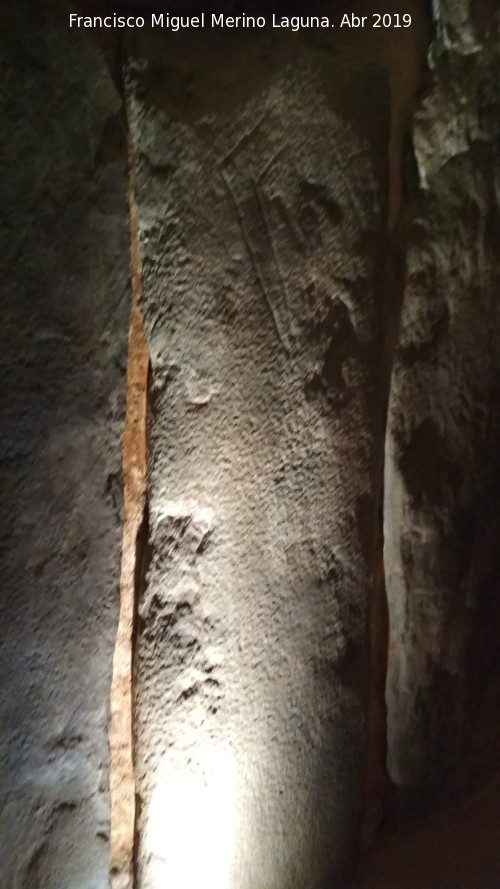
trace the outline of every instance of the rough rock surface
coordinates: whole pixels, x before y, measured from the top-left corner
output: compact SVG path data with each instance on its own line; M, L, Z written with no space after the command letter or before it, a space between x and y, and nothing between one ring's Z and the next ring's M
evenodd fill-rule
M385 513L385 558L391 639L387 688L389 771L398 788L413 798L466 787L489 776L498 765L499 718L500 706L499 609L500 525L498 516L500 421L500 269L498 245L500 222L500 24L497 3L437 2L437 35L431 50L430 83L414 122L414 145L422 193L407 253L407 280L399 343L393 377L387 445Z
M252 36L197 42L192 32L188 42L145 39L131 47L127 87L130 124L137 169L136 197L142 253L144 312L152 366L149 432L149 499L151 560L140 613L136 660L137 778L142 810L139 822L139 883L142 889L165 885L179 889L199 883L210 889L294 889L339 880L352 860L362 802L368 602L384 400L380 373L384 308L383 275L387 185L388 97L385 77L377 66L341 66L329 52Z
M125 351L129 309L127 183L119 115L121 102L96 51L43 3L22 1L1 6L1 194L0 457L2 590L0 612L0 885L5 889L104 889L108 886L108 831L107 726L111 663L116 623L121 511L120 496L120 444L125 382Z

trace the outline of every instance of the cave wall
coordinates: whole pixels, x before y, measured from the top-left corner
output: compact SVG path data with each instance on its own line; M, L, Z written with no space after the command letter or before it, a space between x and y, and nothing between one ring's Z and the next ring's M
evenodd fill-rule
M0 885L8 889L104 889L108 886L108 700L118 601L117 590L121 528L120 440L122 429L129 308L127 175L120 114L121 101L103 61L88 39L68 32L67 19L41 2L3 3L0 15L0 76L2 136L0 203L1 320L0 325L0 537L2 572L0 603Z
M472 4L450 0L436 5L436 35L430 51L428 79L414 119L413 137L418 183L406 256L406 283L398 347L394 366L386 447L385 516L385 569L391 627L387 687L388 727L388 768L403 805L450 797L488 779L498 768L499 713L500 707L499 610L500 528L498 513L500 428L499 421L500 376L499 229L500 26L497 4L490 2Z
M210 43L191 32L187 39L129 41L126 92L135 167L144 313L152 364L148 431L150 559L139 615L136 657L136 773L140 798L138 880L143 889L160 885L252 889L332 885L346 877L356 851L363 800L367 659L367 612L378 501L385 390L383 373L385 234L387 225L389 102L387 76L379 65L342 63L331 51L269 37L213 36Z
M496 827L500 689L498 581L499 309L499 14L492 0L435 2L436 34L413 130L414 165L402 189L398 171L414 84L398 80L405 52L384 47L341 54L332 44L230 34L227 41L127 39L124 74L133 161L147 338L152 359L149 399L149 544L143 552L134 676L139 839L137 868L140 889L203 883L209 889L344 885L357 854L362 814L369 671L368 609L376 552L387 379L398 300L386 233L389 224L406 253L406 274L385 446L384 555L390 626L387 714L388 765L395 811L451 801L490 782L488 791L464 809L422 820L377 845L363 887L426 889L439 872L440 889L494 889L500 868ZM18 889L103 889L109 885L108 702L116 627L119 551L122 528L120 458L129 309L127 177L119 92L88 34L71 32L49 3L20 2L1 11L2 178L0 375L2 592L0 608L0 886ZM392 126L387 75L378 63L392 57Z

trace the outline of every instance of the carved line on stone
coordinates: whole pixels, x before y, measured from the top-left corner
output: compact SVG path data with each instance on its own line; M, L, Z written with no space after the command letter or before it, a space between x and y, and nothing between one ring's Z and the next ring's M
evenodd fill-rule
M255 190L261 214L264 222L265 228L269 241L275 264L281 283L281 288L284 299L287 317L287 326L290 333L291 328L291 318L290 299L285 279L279 258L279 256L269 223L268 216L266 212L258 181L255 186ZM281 153L280 151L273 162ZM261 180L262 176L258 179Z
M235 208L241 231L257 277L262 294L270 312L276 332L277 336L286 355L290 356L290 347L286 333L282 330L282 326L276 309L266 287L262 273L262 271L253 247L246 227L243 213L227 173L223 170L221 170L222 177ZM266 228L269 235L269 231L266 222Z
M260 119L256 122L254 126L240 136L234 145L219 162L219 166L223 167L229 161L233 159L244 147L258 131L268 116L270 110L266 108Z

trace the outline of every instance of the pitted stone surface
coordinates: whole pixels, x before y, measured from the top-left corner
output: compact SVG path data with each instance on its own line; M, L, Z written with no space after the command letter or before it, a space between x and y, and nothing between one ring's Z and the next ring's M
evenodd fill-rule
M128 110L135 157L145 319L152 364L149 430L149 499L151 560L140 616L136 658L137 773L142 812L139 824L139 884L144 889L166 884L179 889L196 879L216 889L294 889L340 878L352 861L362 804L368 601L384 400L381 382L383 233L386 225L388 96L384 75L378 67L343 67L326 52L254 37L197 45L192 33L188 43L147 41L131 46L127 79Z

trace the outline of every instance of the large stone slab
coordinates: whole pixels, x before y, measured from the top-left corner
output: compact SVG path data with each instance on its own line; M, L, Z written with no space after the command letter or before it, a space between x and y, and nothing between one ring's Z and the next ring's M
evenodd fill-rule
M3 5L1 13L1 194L0 457L2 589L0 607L0 885L6 889L105 889L108 885L108 704L112 653L117 619L120 530L120 449L125 381L125 351L129 309L127 187L120 118L120 99L100 58L88 39L68 30L67 18L50 11L48 3L22 2Z
M431 49L431 82L414 121L414 142L422 195L407 252L407 279L399 345L394 369L387 443L385 514L385 563L391 627L391 641L387 689L389 770L399 789L419 796L464 787L495 772L498 767L500 692L498 579L500 526L498 516L500 422L499 418L500 324L498 239L500 226L499 193L500 48L498 11L495 3L471 4L462 0L449 0L438 5L437 37Z
M362 801L367 673L367 615L384 412L383 329L385 311L383 281L387 191L388 89L381 68L341 64L329 48L244 35L196 37L192 31L186 40L141 37L130 49L126 89L136 172L145 319L152 362L149 429L149 499L151 559L140 607L136 660L136 765L142 812L139 819L138 881L141 889L206 887L210 889L298 889L305 886L340 885L356 849Z

